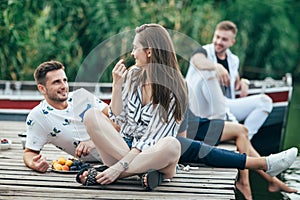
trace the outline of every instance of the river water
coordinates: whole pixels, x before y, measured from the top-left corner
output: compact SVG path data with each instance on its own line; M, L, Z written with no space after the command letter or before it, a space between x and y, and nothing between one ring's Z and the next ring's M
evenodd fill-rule
M267 182L254 172L250 172L250 179L253 197L254 200L300 200L300 155L299 153L297 159L291 167L282 173L278 177L289 186L298 190L298 193L288 194L279 192L273 193L268 192L268 186ZM289 113L287 123L287 128L285 136L284 149L292 147L298 147L300 152L300 134L299 132L300 128L299 124L300 114L300 83L295 83L292 98L289 109ZM239 195L237 195L237 199L244 199Z
M299 82L294 84L292 97L289 109L289 113L287 122L287 126L284 145L285 149L293 146L298 147L298 148L300 152L300 136L299 132L300 126L299 127L300 111L300 84ZM294 164L287 170L283 173L281 175L281 179L290 186L294 188L298 189L299 192L296 194L288 194L289 198L292 200L300 200L300 154L298 154L298 157Z
M281 180L283 180L287 185L296 189L298 189L298 193L288 194L289 199L294 200L300 200L300 156L298 156L297 159L292 166L283 173L281 175Z
M280 192L272 193L268 191L268 184L263 178L253 171L250 170L250 182L252 191L252 195L254 200L300 200L300 156L298 156L296 161L294 163L290 168L279 175L278 178L285 182L288 186L298 190L298 193L289 194ZM242 200L243 198L239 192L236 196L236 200Z

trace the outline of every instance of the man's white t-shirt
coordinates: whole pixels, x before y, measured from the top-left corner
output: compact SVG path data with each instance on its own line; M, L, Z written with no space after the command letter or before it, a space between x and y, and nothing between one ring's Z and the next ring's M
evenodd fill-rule
M42 100L40 104L34 108L29 114L26 121L27 131L26 148L37 151L41 151L45 144L50 143L69 154L74 156L76 148L81 141L86 141L90 139L83 123L83 117L86 111L91 107L95 107L102 111L107 105L107 104L97 98L91 93L84 89L79 89L70 93L67 101L69 106L63 110L56 109L49 105L46 100ZM85 161L100 161L101 159L95 147L90 154L85 157L80 158Z

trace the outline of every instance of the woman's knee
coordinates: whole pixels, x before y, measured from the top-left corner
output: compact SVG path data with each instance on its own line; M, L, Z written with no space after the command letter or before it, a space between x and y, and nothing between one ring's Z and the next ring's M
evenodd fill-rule
M242 124L238 124L238 128L239 126L238 130L239 130L241 136L244 137L248 140L249 134L248 128L244 125Z
M163 145L164 147L165 155L169 155L167 156L170 157L178 159L180 157L181 153L181 146L179 141L174 137L167 137L163 139L165 140Z
M83 117L83 121L85 125L89 124L89 122L91 122L95 115L96 109L92 108L89 109L85 112Z
M96 125L100 125L99 122L101 122L105 121L100 119L104 117L104 114L99 110L95 108L91 108L85 112L83 117L83 121L86 128L88 129L92 127L94 126L92 125L98 124Z
M225 122L224 130L223 133L225 132L236 138L241 137L246 137L244 136L248 137L248 131L247 127L242 124L238 123L229 122Z

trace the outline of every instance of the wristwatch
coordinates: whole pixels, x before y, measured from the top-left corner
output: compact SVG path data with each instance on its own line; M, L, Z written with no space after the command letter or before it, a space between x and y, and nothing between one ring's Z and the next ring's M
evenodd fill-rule
M125 171L126 170L127 170L129 166L127 162L123 161L118 162L121 164Z

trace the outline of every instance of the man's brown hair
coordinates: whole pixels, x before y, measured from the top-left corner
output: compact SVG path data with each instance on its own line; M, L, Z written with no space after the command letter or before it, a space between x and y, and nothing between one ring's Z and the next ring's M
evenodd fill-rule
M234 34L235 37L238 31L237 26L231 21L221 21L221 22L217 24L216 30L219 30L232 31Z
M62 63L61 63L57 61L48 61L40 64L36 69L34 73L34 78L37 84L40 84L45 85L46 83L46 76L48 72L55 70L63 69L64 70L65 68Z

